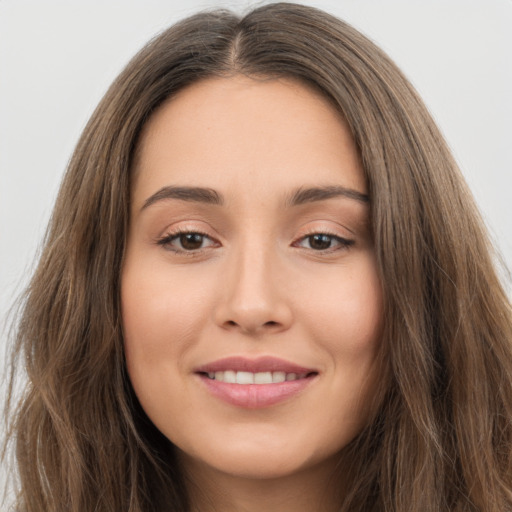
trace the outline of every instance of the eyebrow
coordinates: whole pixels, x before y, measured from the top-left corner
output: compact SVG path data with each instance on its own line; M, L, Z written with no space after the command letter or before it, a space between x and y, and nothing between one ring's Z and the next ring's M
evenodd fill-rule
M293 193L285 203L289 206L296 206L338 197L343 197L355 200L364 203L369 203L369 196L356 190L337 185L335 186L324 186L305 188L300 188Z
M155 203L163 200L172 199L216 205L223 205L224 201L223 196L213 189L202 187L176 186L167 186L160 189L146 200L140 210L143 210ZM306 188L302 187L294 191L288 198L285 203L287 207L292 207L325 200L338 197L343 197L367 204L370 198L365 194L353 189L340 186L327 185L329 186L310 187Z
M162 188L148 198L145 202L141 209L144 210L153 204L162 200L171 199L176 199L184 201L197 202L215 205L222 205L224 201L221 195L216 191L214 189L201 187L175 186L167 186Z

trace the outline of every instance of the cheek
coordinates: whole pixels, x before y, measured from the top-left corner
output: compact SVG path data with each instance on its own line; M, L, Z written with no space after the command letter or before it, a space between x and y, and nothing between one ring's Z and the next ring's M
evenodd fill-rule
M383 322L383 297L382 290L372 255L368 256L345 272L342 268L326 285L316 290L311 290L305 303L304 312L307 317L312 333L316 332L317 339L328 345L329 352L335 356L367 359L375 353L380 344Z
M161 290L161 285L154 285L148 280L133 279L128 275L123 281L121 299L123 324L126 350L128 355L133 352L144 352L148 358L152 355L153 351L175 346L180 343L169 331L183 332L186 324L186 315L184 310L181 315L177 314L181 301L170 290ZM169 336L172 336L173 344L169 343Z
M204 314L204 303L198 290L189 289L189 293L177 293L176 290L182 290L180 283L175 279L170 278L169 273L154 265L132 267L128 265L123 269L121 293L124 345L127 370L135 393L146 414L154 421L157 426L176 424L175 408L169 406L171 403L182 409L187 405L181 400L188 395L182 377L186 368L187 355L190 350Z
M366 422L374 403L378 403L377 390L381 382L380 354L383 325L383 297L382 290L373 259L369 258L368 261L362 260L361 264L351 269L350 273L339 273L340 277L336 283L332 282L321 301L311 301L307 307L310 311L309 324L311 335L329 356L333 373L332 387L328 398L333 404L342 403L337 411L332 410L333 425L340 424L340 415L343 421L354 422L356 431Z
M207 302L204 291L199 287L188 286L184 288L180 275L171 276L168 270L157 265L131 266L129 261L123 270L121 292L121 299L125 355L129 375L135 388L150 387L151 383L159 378L176 374L176 368L180 369L188 351L198 331L207 319ZM167 367L172 364L173 372Z
M337 329L340 334L337 354L338 358L337 365L350 375L357 381L361 382L361 397L370 392L367 387L373 388L373 383L378 381L378 372L376 362L381 345L381 340L383 328L383 298L381 286L373 264L347 285L347 293L345 297L339 297L338 301L343 301L345 305L342 309L343 315L338 316Z
M204 285L204 280L191 280L187 278L186 272L170 272L166 266L161 264L133 265L128 262L123 271L121 293L122 315L126 341L128 345L139 344L150 346L163 343L167 346L179 346L183 340L188 338L191 330L200 327L206 320L207 289ZM196 281L201 281L201 287Z

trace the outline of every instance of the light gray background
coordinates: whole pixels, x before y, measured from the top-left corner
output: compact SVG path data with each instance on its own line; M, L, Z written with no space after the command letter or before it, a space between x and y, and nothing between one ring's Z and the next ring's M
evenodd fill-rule
M51 211L61 177L77 139L93 109L112 81L133 54L151 37L175 21L200 9L221 6L241 11L256 3L247 1L99 0L0 0L0 330L0 370L5 346L6 311L25 283L34 265L35 255ZM484 217L508 266L512 267L512 32L512 0L310 0L304 3L322 8L350 22L379 44L396 61L419 91L441 128L475 195Z

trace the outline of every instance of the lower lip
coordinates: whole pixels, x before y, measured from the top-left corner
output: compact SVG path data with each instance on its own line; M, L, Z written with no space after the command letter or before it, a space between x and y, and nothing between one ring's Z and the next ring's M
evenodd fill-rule
M219 381L200 374L199 377L213 395L230 404L239 407L254 409L264 408L281 403L295 396L301 392L315 380L315 375L301 379L270 384L236 384Z

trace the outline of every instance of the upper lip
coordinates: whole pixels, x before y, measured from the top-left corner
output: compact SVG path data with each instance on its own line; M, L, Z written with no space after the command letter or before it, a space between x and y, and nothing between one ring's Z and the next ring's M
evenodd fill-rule
M279 371L287 373L306 374L318 372L313 368L309 368L278 358L271 356L264 356L253 359L239 356L233 356L224 358L202 365L195 369L195 373L210 373L220 371L243 371L255 373L262 372L275 372Z

